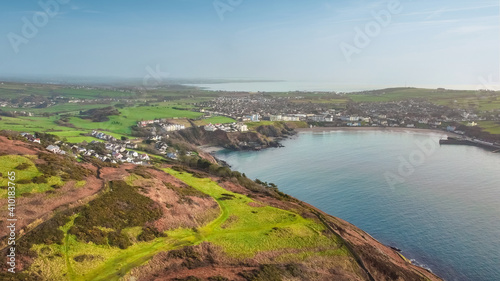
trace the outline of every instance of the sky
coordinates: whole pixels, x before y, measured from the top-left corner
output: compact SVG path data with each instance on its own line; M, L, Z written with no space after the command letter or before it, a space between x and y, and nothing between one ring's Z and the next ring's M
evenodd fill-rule
M317 81L341 84L384 85L392 86L459 85L473 85L500 82L500 0L385 0L309 0L305 1L287 0L110 0L106 1L86 0L18 0L0 2L0 77L109 77L140 78L152 74L173 78L262 79L297 81Z

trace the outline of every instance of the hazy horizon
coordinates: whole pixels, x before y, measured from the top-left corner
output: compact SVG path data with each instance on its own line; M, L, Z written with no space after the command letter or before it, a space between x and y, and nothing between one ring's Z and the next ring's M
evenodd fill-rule
M2 3L0 31L4 36L0 45L0 77L54 77L60 79L65 77L131 79L143 79L149 75L182 79L235 79L300 81L346 85L377 85L381 87L410 86L415 87L486 88L500 84L500 49L499 0L484 0L475 2L442 0L436 1L310 1L306 2L264 1L217 1L179 0L166 3L159 1L122 1L119 5L94 1L70 0L48 0L39 2L23 1Z

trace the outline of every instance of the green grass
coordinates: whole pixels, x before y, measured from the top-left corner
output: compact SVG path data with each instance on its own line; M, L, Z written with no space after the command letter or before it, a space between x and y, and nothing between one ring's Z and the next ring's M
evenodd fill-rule
M32 133L36 131L47 133L50 133L56 131L73 131L76 129L57 125L53 122L59 118L55 116L51 117L17 117L15 118L2 116L0 122L0 128L3 130L10 130L22 132L27 132Z
M21 96L39 95L47 97L54 95L69 97L73 97L79 99L92 99L110 97L132 97L137 96L133 93L126 93L118 91L94 89L72 89L62 85L31 84L7 83L3 83L0 87L0 96L7 98L15 98Z
M67 233L74 221L75 217L66 225L60 228L65 234L64 245L36 245L32 248L39 254L30 270L35 271L41 268L45 279L50 280L118 280L133 268L142 265L159 252L181 248L185 246L196 245L206 241L221 246L228 255L239 258L253 257L257 252L285 249L298 249L304 251L303 257L298 256L294 259L304 258L312 254L319 248L321 255L338 256L347 256L349 252L336 236L326 236L321 232L325 229L323 225L311 220L303 218L298 214L268 206L253 207L248 204L254 201L243 195L227 191L210 179L197 178L190 174L178 172L171 169L165 169L165 171L198 190L214 198L220 206L221 213L218 218L206 225L196 230L190 229L179 229L168 231L166 237L158 238L152 241L137 243L124 250L106 245L97 245L77 241L74 236ZM142 229L138 227L123 230L129 237L137 237ZM85 254L93 256L93 259L77 262L74 258ZM293 259L293 257L283 257L283 259Z
M223 247L228 254L237 257L251 257L260 251L267 251L290 248L297 249L302 249L322 247L339 247L339 241L334 238L325 236L320 232L325 229L323 225L304 218L292 212L268 206L260 207L253 207L249 205L253 200L243 195L227 191L211 180L197 178L188 173L183 173L172 170L165 170L185 183L213 197L221 207L222 213L219 218L199 230L199 234L207 241ZM223 229L223 225L230 216L237 218L234 222L229 224ZM229 196L235 196L230 200L224 200L220 199Z
M14 181L16 188L16 197L21 197L25 193L41 193L53 189L51 185L62 185L63 181L58 177L53 176L48 178L46 183L37 184L33 183L19 184L18 181L23 180L31 180L35 177L43 175L35 166L31 159L23 156L13 155L6 155L4 156L0 156L0 173L3 175L0 179L0 186L4 187L8 186L9 181L7 176L9 172L14 171L16 180ZM8 198L8 193L7 189L0 189L0 198ZM29 164L28 168L23 170L15 169L22 164Z
M472 96L476 95L477 91L439 91L435 89L402 88L396 88L392 89L388 89L376 91L378 94L350 94L347 96L356 102L386 102L403 100L410 99L416 99L418 98L444 102L448 101Z
M108 104L83 104L67 103L59 104L45 108L25 108L25 109L6 107L1 110L8 111L24 111L31 112L36 114L49 113L67 113L69 112L78 114L80 110L81 111L98 108L103 108L109 106Z
M435 104L447 106L452 108L473 109L483 111L500 110L500 92L493 93L473 91L454 90L440 91L433 89L400 88L376 91L377 94L350 94L347 96L356 102L385 102L398 101L410 99L425 99Z
M207 125L211 123L214 124L220 124L233 123L237 121L233 119L228 117L220 116L216 116L196 121L194 123L199 126Z
M492 134L500 134L500 122L490 121L479 121L478 124L479 127L484 130Z
M164 118L196 118L201 116L201 113L185 110L178 110L168 106L149 107L147 106L141 106L137 107L129 107L120 109L121 114L118 116L109 116L110 120L105 122L95 122L77 117L70 118L70 121L75 127L90 130L99 130L106 131L120 135L130 135L132 126L136 125L138 121L145 120L150 120Z

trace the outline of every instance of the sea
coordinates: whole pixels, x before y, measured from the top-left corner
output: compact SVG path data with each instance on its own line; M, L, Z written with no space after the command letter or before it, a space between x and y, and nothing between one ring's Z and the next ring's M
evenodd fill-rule
M282 142L284 148L273 148L260 151L218 151L215 156L231 164L232 169L245 173L248 177L277 184L280 190L310 204L332 215L343 219L362 229L384 244L401 249L403 255L446 280L500 281L500 154L469 146L439 145L439 139L446 136L441 132L403 130L395 131L330 131L326 131L304 132Z
M296 91L309 92L341 92L346 93L388 88L397 87L414 87L418 85L410 85L403 83L390 85L386 84L382 85L383 84L342 84L333 82L317 81L254 81L246 82L242 80L237 82L211 83L186 83L183 85L198 87L202 89L216 91L231 91L254 92L292 92ZM478 85L429 85L419 84L418 88L425 88L434 89L443 87L448 89L465 90L477 90Z

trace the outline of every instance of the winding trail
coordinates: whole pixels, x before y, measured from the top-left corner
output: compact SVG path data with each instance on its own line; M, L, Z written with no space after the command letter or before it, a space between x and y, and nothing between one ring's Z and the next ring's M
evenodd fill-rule
M236 229L226 229L222 232L216 231L229 217L230 211L225 200L219 200L216 193L221 190L212 191L196 186L190 185L197 189L212 197L217 203L220 209L220 215L213 221L195 231L187 230L172 234L167 237L158 238L148 243L142 243L131 246L118 255L114 257L85 275L78 275L74 273L68 253L69 247L69 240L67 232L69 228L65 231L64 247L65 251L67 269L69 274L70 280L74 281L87 280L103 280L107 281L118 280L134 268L142 265L159 253L163 251L169 251L188 246L197 245L205 241L210 237L214 237L231 233L244 233L267 230L273 227L285 227L299 223L301 217L292 212L279 209L285 214L294 214L294 219L282 222L270 223L265 223L258 227L239 227ZM166 170L172 175L181 180L183 179L175 175L176 172ZM228 191L217 185L217 187L227 192Z

